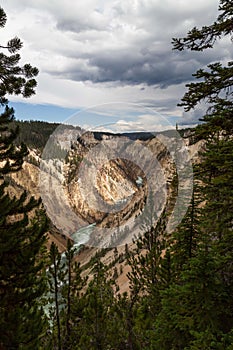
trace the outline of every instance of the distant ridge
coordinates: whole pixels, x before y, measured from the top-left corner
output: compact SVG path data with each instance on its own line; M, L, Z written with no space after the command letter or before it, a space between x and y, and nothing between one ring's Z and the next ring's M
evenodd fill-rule
M53 123L42 121L19 121L17 120L13 122L13 127L19 127L20 130L19 135L16 140L17 144L25 143L29 147L36 148L42 150L45 146L50 136L57 128L64 124L57 123ZM174 137L177 135L177 131L173 129L168 130L157 132L151 132L147 131L143 132L132 132L116 133L97 131L92 132L96 140L101 141L104 136L121 137L126 137L132 140L137 140L146 141L154 138L156 135L161 134L168 137ZM185 136L185 134L191 129L182 129L178 131L181 137ZM67 124L63 126L69 127ZM72 125L70 127L74 128Z

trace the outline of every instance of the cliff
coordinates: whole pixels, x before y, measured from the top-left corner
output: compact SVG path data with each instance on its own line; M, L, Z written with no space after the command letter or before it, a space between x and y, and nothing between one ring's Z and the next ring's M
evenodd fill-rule
M188 139L178 142L174 135L158 135L148 138L131 140L130 137L108 134L80 133L80 130L63 128L48 142L42 154L38 149L31 149L21 171L12 175L12 179L15 188L27 190L29 194L38 198L44 190L42 198L48 214L51 220L51 229L49 235L49 242L55 241L61 251L65 249L67 237L77 237L73 234L82 226L95 223L97 230L94 235L99 234L104 244L98 245L96 236L89 235L91 246L82 249L77 257L88 272L88 263L96 253L100 252L102 261L109 266L110 270L117 269L118 273L118 281L122 291L127 290L126 268L124 264L126 244L128 249L133 248L132 237L129 233L130 228L136 234L140 233L140 225L135 226L135 222L141 215L148 204L148 197L152 192L155 198L154 209L158 214L174 191L174 179L177 174L176 164L184 166L187 162L187 154L190 160L198 161L198 155L203 146L202 140L191 146ZM110 238L101 237L103 229L110 229ZM120 241L118 235L122 235Z

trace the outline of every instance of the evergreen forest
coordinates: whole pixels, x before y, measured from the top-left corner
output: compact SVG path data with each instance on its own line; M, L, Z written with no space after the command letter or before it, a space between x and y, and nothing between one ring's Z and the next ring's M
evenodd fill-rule
M144 230L136 241L134 250L125 249L124 263L130 267L127 276L130 288L128 292L120 293L116 278L119 272L115 268L113 276L101 260L102 248L91 260L91 279L83 274L82 266L75 259L77 252L71 241L67 239L67 249L62 254L54 242L48 246L47 235L50 224L41 201L30 197L24 190L19 197L11 194L9 175L20 170L28 153L27 146L43 149L50 133L57 127L56 123L45 126L42 122L20 123L14 120L14 110L8 106L10 95L20 95L27 99L35 93L38 69L28 64L20 65L20 51L23 43L16 37L1 45L0 62L0 102L1 106L0 125L0 350L143 350L233 350L233 151L233 61L211 63L193 74L193 78L179 104L186 111L195 110L200 103L206 103L206 112L202 117L199 125L192 130L193 142L204 140L206 145L200 156L200 162L194 166L193 194L185 217L172 233L167 234L166 230L169 208L165 209L155 225L144 225ZM220 0L218 17L215 22L208 26L190 29L185 38L172 38L173 49L179 51L190 50L204 52L212 49L219 39L233 41L233 0ZM6 13L0 7L0 26L3 31L7 18ZM20 138L19 127L25 128L24 139Z

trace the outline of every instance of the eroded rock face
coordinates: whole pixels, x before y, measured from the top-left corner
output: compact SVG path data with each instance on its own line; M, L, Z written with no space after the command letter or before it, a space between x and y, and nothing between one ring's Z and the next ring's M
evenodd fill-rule
M14 190L13 195L19 190L25 189L32 195L39 197L41 193L41 186L45 188L44 196L46 209L52 222L56 224L56 228L49 232L49 246L51 240L55 242L61 251L66 249L68 235L72 235L77 227L77 215L82 219L84 223L96 223L101 227L109 227L114 228L132 218L139 217L145 207L145 203L149 193L149 186L155 187L158 208L163 201L164 189L168 198L172 194L172 183L176 169L174 158L185 159L185 149L189 151L190 158L197 162L199 158L199 150L203 148L203 141L189 146L188 139L177 151L175 147L176 139L164 139L166 136L157 137L144 141L137 140L132 143L125 138L118 140L111 135L103 135L98 140L93 133L87 133L77 140L74 129L70 135L68 131L60 136L60 147L69 150L66 160L58 157L51 157L47 160L39 158L37 150L31 150L30 154L21 171L11 175L13 179ZM129 271L129 267L121 261L114 264L121 273L117 281L120 287L121 292L128 291L128 279L126 275ZM84 266L95 253L98 245L90 245L77 257ZM104 264L109 265L114 259L114 252L112 248L102 259ZM121 241L118 247L118 254L124 254L126 240L122 243ZM113 247L118 245L116 228L113 237ZM81 173L79 168L85 164L89 166ZM117 210L106 210L106 206ZM92 185L91 193L87 192ZM133 248L130 241L129 249ZM100 142L104 147L99 147ZM85 274L90 274L89 269ZM43 177L43 173L48 175Z
M138 165L128 159L120 158L116 158L116 153L114 149L118 151L117 155L127 155L121 150L126 143L117 145L117 140L112 140L101 144L95 140L93 141L88 134L88 139L89 143L85 140L74 145L69 161L72 164L66 166L66 174L67 184L66 188L70 203L78 215L80 215L91 223L95 222L107 227L116 225L120 221L125 220L129 213L132 214L132 210L136 214L143 208L145 196L147 192L147 184L145 175ZM75 168L73 165L73 159L78 159L79 163ZM142 183L137 183L139 177Z
M26 160L23 164L22 169L19 171L10 175L14 182L15 182L16 186L18 185L21 190L26 190L37 199L40 197L40 193L38 183L39 185L39 170L38 165L33 164ZM30 156L38 162L38 157L34 151L30 151Z
M127 164L122 165L123 161L120 159L115 160L111 160L102 166L99 170L96 181L96 188L103 200L110 204L113 204L118 202L123 201L132 196L138 191L138 187L133 179L133 175L137 175L134 173L130 178L123 169L123 167L127 167L131 165Z
M185 156L184 148L190 148L190 155L198 159L198 150L203 144L189 146L185 144L177 150L175 148L176 140L172 138L165 138L165 136L155 137L146 141L136 140L132 141L125 136L103 135L99 138L89 132L75 139L72 129L72 146L68 147L71 143L69 134L66 130L67 142L65 135L60 134L61 142L60 147L65 144L69 150L66 159L56 158L41 161L35 150L30 152L29 161L25 162L22 170L12 175L13 180L38 198L42 192L39 183L39 177L44 181L46 196L46 208L50 214L58 223L59 229L68 234L76 230L75 216L77 215L87 223L96 223L102 227L113 227L141 213L144 207L149 191L149 186L154 188L158 207L162 205L165 198L171 191L171 185L175 170L175 156L182 160ZM44 172L50 175L46 178L39 176ZM43 168L30 163L39 164L40 160ZM58 205L62 200L64 205Z

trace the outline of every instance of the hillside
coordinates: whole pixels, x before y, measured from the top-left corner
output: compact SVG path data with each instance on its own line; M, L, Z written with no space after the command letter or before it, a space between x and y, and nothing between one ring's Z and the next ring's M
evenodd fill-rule
M134 235L140 234L144 208L148 206L148 195L156 195L157 201L153 205L155 212L166 203L167 195L170 201L170 213L174 205L171 200L174 187L175 165L169 147L175 142L174 133L165 132L159 136L138 134L128 135L119 135L99 133L86 133L79 135L80 130L72 127L59 127L55 133L57 124L52 124L40 122L17 122L20 128L20 134L18 141L28 143L29 153L21 171L11 175L14 182L13 186L24 189L37 198L42 197L50 222L49 242L54 241L61 252L65 250L67 237L71 237L76 245L85 237L86 242L81 251L76 258L88 272L91 266L89 262L96 254L100 255L103 262L110 270L110 274L117 270L118 274L117 281L122 292L128 290L128 280L125 275L129 272L129 267L125 266L126 248L130 250L136 246L131 242ZM83 161L87 162L94 149L94 167L98 167L98 161L102 162L94 180L92 171L86 185L96 180L96 185L91 197L84 192L89 188L82 187L79 170L80 165ZM179 150L180 158L184 157L182 152L188 152L193 159L198 158L198 153L202 146L202 142L188 146L189 141L186 139ZM81 233L80 228L95 223L94 233ZM122 158L111 159L112 155L113 148L117 149ZM111 156L103 161L105 152ZM103 207L102 200L107 206L107 210ZM49 187L43 187L49 180ZM149 187L154 186L152 193ZM104 144L104 149L99 147ZM154 220L151 224L155 224Z

